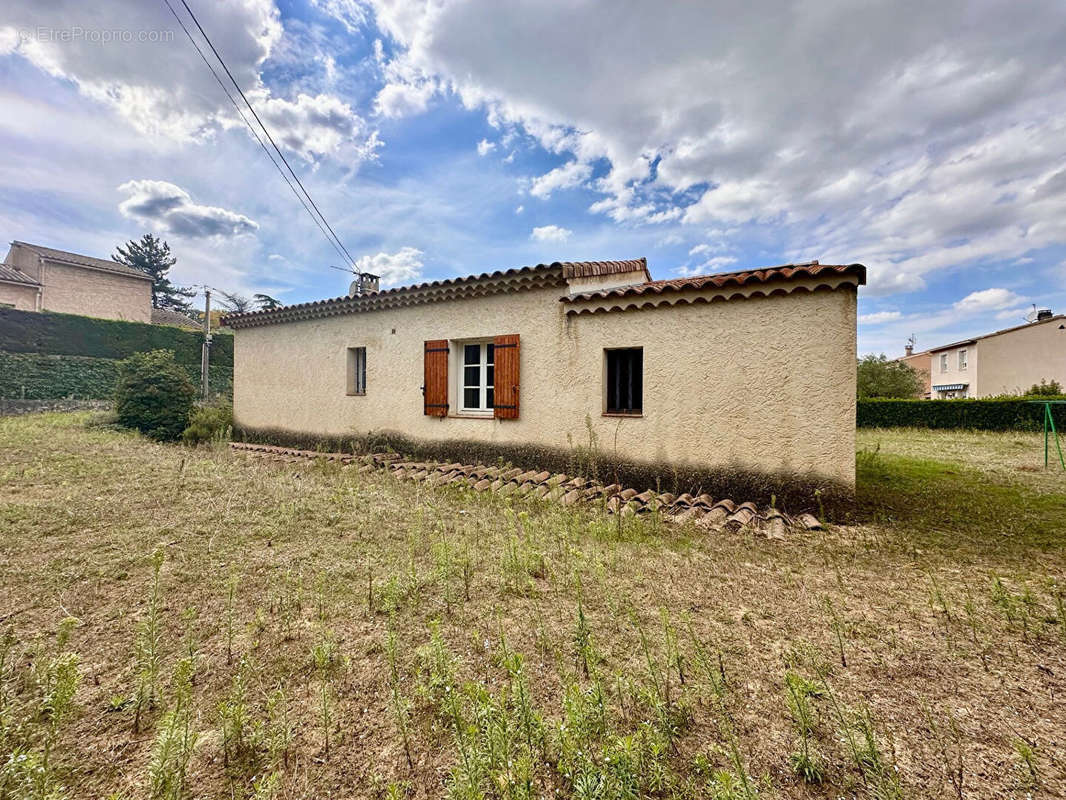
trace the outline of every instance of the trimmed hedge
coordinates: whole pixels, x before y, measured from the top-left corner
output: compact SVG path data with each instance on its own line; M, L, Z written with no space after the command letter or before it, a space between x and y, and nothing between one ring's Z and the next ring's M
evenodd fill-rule
M0 398L24 398L30 400L47 400L67 398L88 399L109 399L113 396L118 376L119 360L66 355L51 355L31 353L11 353L0 350ZM232 390L232 371L230 367L211 364L210 387L213 394L230 394ZM199 385L200 369L197 365L180 364L193 383Z
M936 429L1016 430L1043 430L1044 407L1030 402L1031 398L997 398L990 399L917 400L861 399L857 401L857 427L912 427ZM1052 405L1052 411L1056 429L1066 430L1066 405ZM1036 399L1066 399L1061 397Z
M49 312L29 312L0 308L0 349L10 352L76 356L109 359L123 359L135 353L161 349L173 351L179 363L199 368L203 335L198 332L183 330L174 326L112 320ZM212 364L233 369L233 338L230 333L213 334Z

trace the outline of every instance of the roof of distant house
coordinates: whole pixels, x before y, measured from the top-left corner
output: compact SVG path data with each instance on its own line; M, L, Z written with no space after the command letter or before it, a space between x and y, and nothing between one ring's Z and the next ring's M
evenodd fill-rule
M4 264L0 263L0 281L16 283L39 287L40 284L12 265Z
M1066 319L1066 314L1059 314L1042 319L1033 321L1003 329L969 339L957 341L943 346L931 348L928 352L931 354L946 350L950 350L965 345L975 344L981 340L1008 333L1024 329L1054 321L1061 321Z
M11 244L15 246L22 246L36 253L45 259L75 266L106 271L152 281L152 277L141 271L111 260L102 259L15 240Z
M185 328L193 330L202 330L202 325L184 314L175 310L153 308L151 312L151 324L157 324L168 325Z

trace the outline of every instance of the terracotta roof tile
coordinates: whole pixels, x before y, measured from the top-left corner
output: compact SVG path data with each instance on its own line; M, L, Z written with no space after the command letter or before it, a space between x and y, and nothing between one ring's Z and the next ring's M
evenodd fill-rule
M733 285L740 286L771 283L775 281L834 275L851 274L859 276L859 285L865 285L866 269L862 264L836 265L823 265L816 261L778 266L664 280L653 281L610 289L578 293L561 298L562 302L571 303L590 300L652 295L708 288L722 288Z
M474 292L481 283L506 279L547 278L557 272L560 281L572 277L592 277L638 271L643 271L645 277L650 278L645 257L631 260L607 261L558 262L495 271L392 288L356 297L345 296L285 306L280 308L225 316L223 324L237 328L252 325L278 323L317 316L324 316L331 312L351 313L402 304L406 301L419 302L447 299L468 290Z

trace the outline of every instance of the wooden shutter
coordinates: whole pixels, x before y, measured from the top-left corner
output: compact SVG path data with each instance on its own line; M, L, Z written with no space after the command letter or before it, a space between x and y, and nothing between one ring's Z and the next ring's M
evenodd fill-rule
M519 377L520 357L519 334L495 336L494 340L494 417L501 419L517 419L519 415Z
M431 340L424 342L424 383L423 387L424 403L424 414L432 416L445 417L448 413L448 340Z

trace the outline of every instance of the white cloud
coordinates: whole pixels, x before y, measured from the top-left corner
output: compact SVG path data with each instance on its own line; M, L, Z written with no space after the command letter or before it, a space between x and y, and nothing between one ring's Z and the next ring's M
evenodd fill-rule
M166 7L132 0L111 0L91 5L75 0L56 0L44 11L36 0L15 0L4 4L5 21L0 24L0 55L14 52L48 74L73 83L83 95L111 109L135 129L163 147L172 142L208 142L219 128L243 128L244 124ZM352 162L372 158L379 142L364 120L336 95L297 93L293 99L280 96L264 84L261 73L264 62L286 49L281 46L284 33L278 9L271 0L244 0L232 3L202 3L196 13L233 75L281 145L311 161L334 153ZM325 54L303 52L304 59L320 58L328 78L337 65ZM341 8L357 9L353 0L324 0L341 19ZM187 25L195 31L192 21L179 10ZM71 40L62 38L80 30L80 36Z
M394 253L379 252L375 255L365 255L356 259L356 267L363 272L367 272L380 276L383 287L412 282L421 277L423 265L422 257L424 252L413 247L406 246Z
M779 0L766 4L684 3L665 14L654 4L637 4L620 15L607 0L539 7L483 0L447 4L433 0L370 0L379 25L398 47L392 68L457 94L468 108L481 108L499 126L521 128L554 155L569 156L570 181L554 170L533 183L535 197L588 181L592 164L604 164L607 172L592 187L603 196L589 209L626 224L675 221L729 225L732 244L750 243L765 229L772 229L772 244L792 256L868 264L871 294L916 290L924 286L928 275L963 264L1016 259L1035 249L1066 243L1066 82L1061 80L1061 35L1066 9L1059 0L1039 0L1020 18L1009 4L950 1L910 4L902 15L897 0L842 4L828 0ZM587 53L590 40L612 42L594 58L559 58L559 53ZM669 60L632 59L633 52L670 52ZM966 26L944 26L943 19L966 18ZM893 47L874 47L871 31Z
M496 144L485 139L481 139L477 145L477 151L479 156L484 156L496 148Z
M973 292L954 304L953 308L959 313L972 314L1005 309L1010 306L1015 306L1025 299L1004 288L991 288Z
M117 206L124 216L147 225L156 226L165 231L192 239L211 237L232 237L255 232L260 227L257 223L246 216L220 207L200 205L193 202L189 193L170 182L154 180L132 180L119 186L118 191L125 193L128 197Z
M530 188L530 194L541 199L546 199L556 190L572 188L585 182L591 176L591 167L576 161L572 161L533 179Z
M864 314L859 315L858 320L859 324L876 325L898 320L902 317L901 311L883 311Z
M572 231L566 228L555 225L549 225L532 228L531 239L541 242L566 242L572 234Z
M524 205L520 204L515 209L515 214L518 215L522 214L525 210Z

